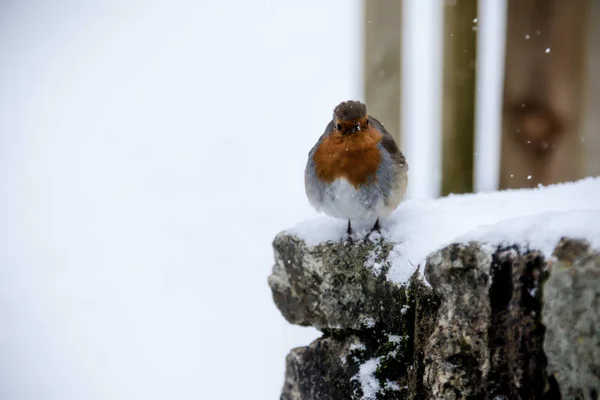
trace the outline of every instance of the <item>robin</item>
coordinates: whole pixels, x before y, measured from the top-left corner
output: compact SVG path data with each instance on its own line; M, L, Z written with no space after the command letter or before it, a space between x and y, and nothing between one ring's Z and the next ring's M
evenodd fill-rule
M309 153L305 173L305 188L309 202L316 210L333 217L348 220L347 233L352 234L351 220L368 221L375 221L372 230L380 231L379 218L388 216L404 198L408 181L408 167L405 157L392 137L378 120L368 114L366 105L357 101L348 101L340 103L334 110L333 118L327 126L323 134Z

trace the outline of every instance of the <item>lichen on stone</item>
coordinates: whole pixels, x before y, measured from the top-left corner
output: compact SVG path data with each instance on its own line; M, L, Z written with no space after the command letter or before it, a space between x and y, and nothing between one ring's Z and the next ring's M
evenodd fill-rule
M313 326L322 330L369 329L377 324L392 325L400 323L397 310L406 303L406 285L397 284L386 280L385 275L390 266L388 255L395 245L381 238L377 240L367 240L351 244L343 241L322 243L314 246L309 246L297 238L287 234L279 234L274 241L275 257L276 262L269 280L275 302L288 321L296 324ZM372 264L377 263L380 272L374 274Z

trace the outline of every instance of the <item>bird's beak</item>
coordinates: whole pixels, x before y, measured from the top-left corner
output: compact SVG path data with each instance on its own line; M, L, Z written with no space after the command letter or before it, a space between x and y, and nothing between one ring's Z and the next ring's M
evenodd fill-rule
M361 130L361 127L359 123L356 124L346 129L344 133L342 134L349 135L353 134L356 132Z

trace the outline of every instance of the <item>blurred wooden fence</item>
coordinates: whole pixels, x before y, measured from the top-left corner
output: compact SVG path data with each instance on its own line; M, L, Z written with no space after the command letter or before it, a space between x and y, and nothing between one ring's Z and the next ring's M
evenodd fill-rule
M600 0L508 0L502 115L499 188L519 188L575 180L583 177L600 175L600 24ZM473 168L475 132L476 55L478 27L477 20L477 0L439 0L444 6L442 112L442 164L441 194L473 192ZM377 116L401 142L401 111L402 0L363 0L365 36L365 98L371 114Z

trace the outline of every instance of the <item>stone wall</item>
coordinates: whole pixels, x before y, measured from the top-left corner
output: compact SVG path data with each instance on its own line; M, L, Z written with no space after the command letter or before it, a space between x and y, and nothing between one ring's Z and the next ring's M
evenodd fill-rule
M276 305L290 323L316 327L324 334L308 346L291 350L288 356L285 381L281 398L285 400L338 399L598 399L600 391L600 253L583 241L562 239L549 259L537 250L518 246L492 248L478 243L454 244L430 254L422 271L417 268L411 279L402 285L388 281L385 274L390 267L389 254L395 244L381 238L357 242L329 242L310 246L297 237L284 233L276 237L274 244L276 262L269 280Z

